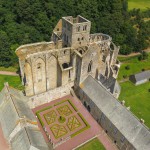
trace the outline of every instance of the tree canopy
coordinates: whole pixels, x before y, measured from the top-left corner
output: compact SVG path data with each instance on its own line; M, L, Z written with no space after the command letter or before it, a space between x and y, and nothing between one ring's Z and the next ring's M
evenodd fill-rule
M134 51L135 52L140 51L145 48L149 46L150 25L150 21L144 21L143 17L144 18L150 18L150 8L146 12L142 12L138 9L135 9L128 13L128 5L127 0L64 0L6 0L1 0L0 3L0 62L0 66L6 66L13 65L17 62L17 58L14 51L19 45L24 44L43 41L49 41L53 29L59 19L63 16L76 16L79 14L89 19L92 23L91 33L100 32L110 35L113 39L116 44L121 46L120 54L128 54Z

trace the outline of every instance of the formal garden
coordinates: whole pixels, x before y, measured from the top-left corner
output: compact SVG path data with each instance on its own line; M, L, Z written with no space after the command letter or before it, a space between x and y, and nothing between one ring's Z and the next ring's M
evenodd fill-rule
M47 106L41 109L36 112L36 116L37 116L41 125L50 139L52 143L57 144L60 140L64 140L68 138L71 138L81 133L85 130L89 128L90 128L90 126L86 120L84 118L81 113L79 113L77 109L71 100L63 100L61 101L49 106Z

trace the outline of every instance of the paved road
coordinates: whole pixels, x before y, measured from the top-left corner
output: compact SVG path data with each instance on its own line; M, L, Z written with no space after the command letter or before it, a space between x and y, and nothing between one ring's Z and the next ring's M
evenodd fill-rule
M7 75L18 76L20 75L15 72L5 71L0 71L1 76L2 75Z

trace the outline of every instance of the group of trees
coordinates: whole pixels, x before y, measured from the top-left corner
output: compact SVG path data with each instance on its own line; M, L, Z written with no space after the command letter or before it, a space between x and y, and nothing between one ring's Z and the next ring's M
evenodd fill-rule
M14 51L19 45L23 44L36 42L43 41L50 41L50 37L53 29L57 22L62 16L66 16L70 15L75 16L79 14L89 19L92 23L92 27L91 32L93 33L98 32L102 32L111 36L116 44L121 46L120 54L128 54L134 51L134 52L139 51L147 47L150 33L150 21L144 21L143 18L150 18L150 8L146 12L142 12L139 10L134 10L128 13L128 5L127 0L64 0L6 0L1 0L0 3L0 62L0 66L4 66L15 65L17 58Z

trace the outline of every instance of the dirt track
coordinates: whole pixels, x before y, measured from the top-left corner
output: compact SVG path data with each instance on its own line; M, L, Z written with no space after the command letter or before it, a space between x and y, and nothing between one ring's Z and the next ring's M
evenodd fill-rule
M132 53L128 55L117 55L120 57L127 57L136 56L140 54L140 52L136 52L138 53ZM147 49L143 51L146 51L144 52L150 53L150 48Z
M9 75L14 76L18 76L20 75L15 72L4 71L0 71L0 74L3 75Z

